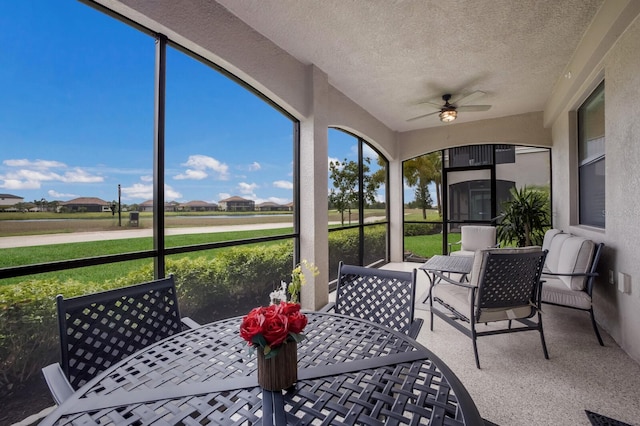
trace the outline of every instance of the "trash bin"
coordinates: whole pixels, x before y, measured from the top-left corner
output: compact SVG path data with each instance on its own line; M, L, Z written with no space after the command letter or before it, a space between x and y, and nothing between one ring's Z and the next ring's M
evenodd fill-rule
M133 212L129 212L129 226L134 227L138 227L139 225L139 212L135 211L131 211Z

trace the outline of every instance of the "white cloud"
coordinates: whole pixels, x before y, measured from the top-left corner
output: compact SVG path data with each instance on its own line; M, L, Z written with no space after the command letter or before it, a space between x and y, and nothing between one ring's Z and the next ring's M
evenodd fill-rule
M11 159L2 161L4 165L16 169L11 169L5 174L0 176L0 188L13 189L40 189L43 182L84 183L95 183L105 181L102 176L94 175L79 167L69 170L67 165L58 161L40 160L33 161L26 159Z
M212 157L201 155L191 155L186 162L180 165L188 168L185 172L174 176L174 179L191 179L200 180L209 177L207 171L211 170L216 174L215 179L222 180L228 180L229 178L228 166L225 164Z
M103 182L104 178L100 176L91 175L79 168L75 168L73 171L65 172L65 173L61 180L66 183L90 183Z
M34 161L31 161L27 159L11 159L7 160L3 160L3 164L12 167L19 167L42 168L67 168L66 164L57 161L49 160L42 160L38 159Z
M168 200L173 200L182 198L182 194L178 191L174 189L170 186L169 185L165 185L165 198L168 202Z
M199 170L195 170L187 169L184 173L180 174L174 176L174 179L179 180L189 179L190 180L200 180L205 179L208 175L205 171Z
M272 202L278 204L287 204L292 201L290 200L285 198L273 197L264 198L254 197L246 197L252 199L255 203L257 205L266 202Z
M38 189L41 187L40 182L36 181L26 181L15 179L10 179L4 178L0 175L0 179L3 179L4 183L0 184L0 188L15 190Z
M153 198L153 184L148 184L137 183L129 187L122 187L121 192L124 198L129 199L136 199L147 200ZM175 190L169 185L165 185L165 199L168 200L177 199L182 197L181 193Z
M219 200L223 200L231 197L231 194L227 193L220 193L218 194Z
M291 202L291 200L285 198L275 197L269 197L268 200L269 201L279 204L287 204Z
M273 186L277 188L285 189L289 189L289 190L293 189L293 183L289 181L279 180L273 182Z
M121 194L126 198L145 199L143 200L152 199L153 195L153 185L138 183L136 183L129 187L121 187Z
M140 176L140 180L144 182L153 182L153 176L151 175Z
M58 199L65 198L69 198L78 197L78 195L69 193L61 193L54 190L50 190L46 193L48 193L49 197Z
M254 194L255 189L259 187L257 184L253 183L249 184L250 183L240 182L238 185L239 192L246 195L251 195L255 197L255 192Z
M249 167L249 171L256 171L261 169L261 165L257 162L253 162Z

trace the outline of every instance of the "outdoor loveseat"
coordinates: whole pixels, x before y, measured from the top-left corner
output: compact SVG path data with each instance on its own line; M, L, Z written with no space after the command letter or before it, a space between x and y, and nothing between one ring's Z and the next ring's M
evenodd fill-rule
M543 281L541 299L543 303L586 311L590 313L593 328L600 345L604 345L595 321L592 302L593 287L598 274L596 270L604 243L597 244L586 238L570 234L557 229L550 229L545 234L542 250L548 250L542 277Z

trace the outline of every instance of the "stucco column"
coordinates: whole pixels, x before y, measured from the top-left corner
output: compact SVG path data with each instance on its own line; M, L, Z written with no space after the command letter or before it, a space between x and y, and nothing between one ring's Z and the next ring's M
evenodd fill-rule
M318 309L328 303L328 147L327 143L328 125L327 117L328 101L328 79L326 74L312 64L308 69L309 107L307 117L300 122L300 257L314 263L319 269L319 275L314 277L306 272L307 284L301 288L301 304L304 309Z
M390 228L389 232L390 248L390 262L402 262L404 257L403 254L403 217L404 213L403 198L403 178L402 161L397 158L389 161L389 209L389 214Z

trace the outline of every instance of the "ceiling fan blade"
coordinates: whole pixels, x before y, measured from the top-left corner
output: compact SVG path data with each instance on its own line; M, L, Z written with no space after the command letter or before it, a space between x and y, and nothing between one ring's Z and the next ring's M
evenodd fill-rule
M405 121L409 122L417 120L423 118L440 113L440 110L434 112L422 115L408 119Z
M473 112L486 111L490 109L492 105L465 105L455 108L459 111Z
M450 103L460 106L467 104L476 100L485 95L487 93L480 91L476 91L471 93L464 95L460 98L451 100Z
M417 104L417 105L424 106L422 105L429 107L439 110L442 108L443 104L441 101L441 103L437 103L429 101L425 101Z

